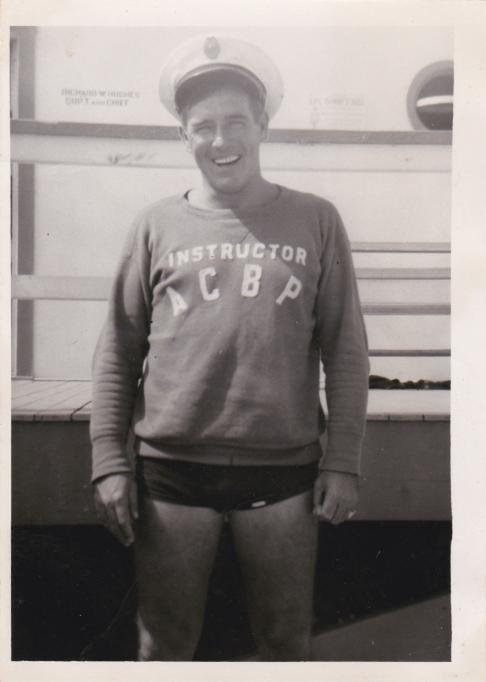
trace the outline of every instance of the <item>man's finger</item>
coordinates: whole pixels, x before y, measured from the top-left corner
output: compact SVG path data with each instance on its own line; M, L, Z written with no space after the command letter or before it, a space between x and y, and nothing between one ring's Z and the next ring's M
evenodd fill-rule
M116 512L114 507L108 506L105 511L104 524L107 529L114 535L117 540L123 544L125 544L125 539L120 528Z
M328 494L327 494L324 499L323 503L320 508L318 512L319 517L327 521L332 521L337 510L338 505L336 499Z
M339 525L345 521L347 517L348 509L348 507L341 504L340 503L337 507L336 511L333 518L330 522L334 525Z
M118 529L118 525L116 515L111 510L109 505L103 503L99 495L95 495L95 507L99 518L101 522L109 532L113 534L117 539L119 541L123 543L123 540Z
M118 502L113 508L116 521L123 544L127 546L133 543L134 537L130 514L128 507L128 500Z
M106 518L105 507L102 503L96 491L94 495L94 500L95 510L99 519L104 523Z

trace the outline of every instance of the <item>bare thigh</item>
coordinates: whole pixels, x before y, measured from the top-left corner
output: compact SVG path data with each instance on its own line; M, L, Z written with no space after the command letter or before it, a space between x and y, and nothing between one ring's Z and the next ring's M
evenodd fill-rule
M173 504L145 497L140 506L140 517L137 527L135 549L138 601L138 621L140 640L140 656L142 660L190 660L199 638L203 620L208 583L218 545L222 524L222 515L210 509Z
M313 590L317 543L317 521L312 514L312 493L308 492L259 509L231 513L230 518L236 548L245 582L249 614L253 632L261 653L265 659L293 660L310 657L310 637L312 622Z

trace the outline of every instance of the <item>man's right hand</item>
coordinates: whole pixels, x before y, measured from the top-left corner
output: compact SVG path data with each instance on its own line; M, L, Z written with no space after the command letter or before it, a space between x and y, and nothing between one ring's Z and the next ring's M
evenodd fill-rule
M125 547L131 545L134 540L134 523L138 516L138 509L136 483L130 474L112 474L98 480L94 484L94 499L97 512L104 524Z

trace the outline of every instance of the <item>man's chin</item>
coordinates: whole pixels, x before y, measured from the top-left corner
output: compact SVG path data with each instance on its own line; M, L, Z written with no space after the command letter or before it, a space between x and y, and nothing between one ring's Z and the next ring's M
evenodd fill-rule
M239 193L243 190L244 186L239 183L231 182L225 182L221 183L214 183L210 185L211 189L215 194L230 195L235 195Z

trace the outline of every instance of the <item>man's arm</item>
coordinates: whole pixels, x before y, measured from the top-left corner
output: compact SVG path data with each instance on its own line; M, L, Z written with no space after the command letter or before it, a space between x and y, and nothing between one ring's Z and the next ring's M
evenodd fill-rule
M349 242L338 213L334 211L330 216L331 226L322 261L322 274L317 305L317 328L322 359L326 380L326 396L328 408L327 438L327 451L320 463L320 473L315 485L314 510L319 517L339 524L355 511L358 499L361 448L365 430L369 369L367 337L359 297Z
M93 365L93 397L90 430L92 445L92 479L97 512L107 527L125 544L133 542L133 522L136 517L136 496L135 485L127 450L127 438L132 419L135 398L147 348L150 300L148 282L148 255L143 242L143 238L135 225L128 236L115 277L109 302L108 315L96 348Z

